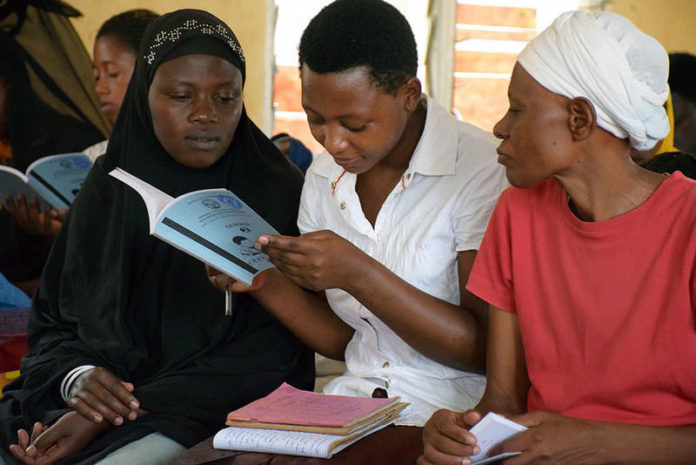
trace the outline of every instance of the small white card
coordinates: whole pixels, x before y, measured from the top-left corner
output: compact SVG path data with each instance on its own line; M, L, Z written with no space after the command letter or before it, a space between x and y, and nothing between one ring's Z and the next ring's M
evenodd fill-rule
M469 431L477 437L477 443L480 448L480 453L471 457L474 465L482 465L486 464L519 454L521 452L508 452L490 456L490 450L505 440L528 428L512 421L500 415L490 412L474 425Z

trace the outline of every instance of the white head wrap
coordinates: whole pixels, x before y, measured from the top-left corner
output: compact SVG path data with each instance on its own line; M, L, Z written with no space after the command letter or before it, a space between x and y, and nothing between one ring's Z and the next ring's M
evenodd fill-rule
M630 145L640 150L650 149L669 133L669 122L663 106L669 92L667 81L669 65L667 52L655 39L643 33L626 18L609 12L593 11L570 11L562 14L545 30L528 44L518 57L518 62L537 82L550 91L568 98L585 97L593 104L597 115L597 124L617 137L630 139Z

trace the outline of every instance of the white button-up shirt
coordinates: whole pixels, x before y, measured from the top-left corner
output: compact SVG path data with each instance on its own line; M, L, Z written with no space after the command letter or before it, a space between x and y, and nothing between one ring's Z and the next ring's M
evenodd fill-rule
M456 305L460 303L457 257L458 251L477 250L500 192L508 185L502 168L496 162L495 149L497 142L490 133L458 121L432 99L428 99L425 128L407 169L398 183L384 202L373 226L366 218L355 190L356 175L343 170L327 152L318 155L306 174L298 220L301 233L325 229L331 230L351 242L413 286L436 297ZM484 391L485 377L440 364L415 350L352 296L340 289L330 289L326 292L331 309L356 331L345 351L347 371L327 384L323 392L334 394L368 396L378 387L385 388L390 396L397 395L410 404L396 423L421 426L438 408L465 409L475 406Z

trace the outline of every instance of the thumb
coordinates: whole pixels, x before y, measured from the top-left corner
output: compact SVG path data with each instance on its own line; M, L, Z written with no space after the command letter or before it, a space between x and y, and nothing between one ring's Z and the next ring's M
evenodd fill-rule
M479 411L471 409L464 412L459 412L455 418L455 422L460 426L469 429L476 423L482 419L482 415Z

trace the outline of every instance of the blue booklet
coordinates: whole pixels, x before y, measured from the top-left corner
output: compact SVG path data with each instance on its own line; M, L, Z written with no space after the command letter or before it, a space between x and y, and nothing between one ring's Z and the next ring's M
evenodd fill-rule
M35 196L38 200L41 208L48 205L57 209L65 209L71 205L80 189L83 182L92 166L90 159L84 153L67 153L43 157L33 162L24 173L14 168L0 165L0 202L3 202L8 195L15 197L20 193L28 200Z
M150 234L191 255L245 284L250 285L257 273L274 266L267 256L253 247L256 240L261 234L278 234L277 231L233 193L225 189L209 189L191 192L174 198L120 168L116 168L109 173L138 192L144 200L148 213L150 228Z

